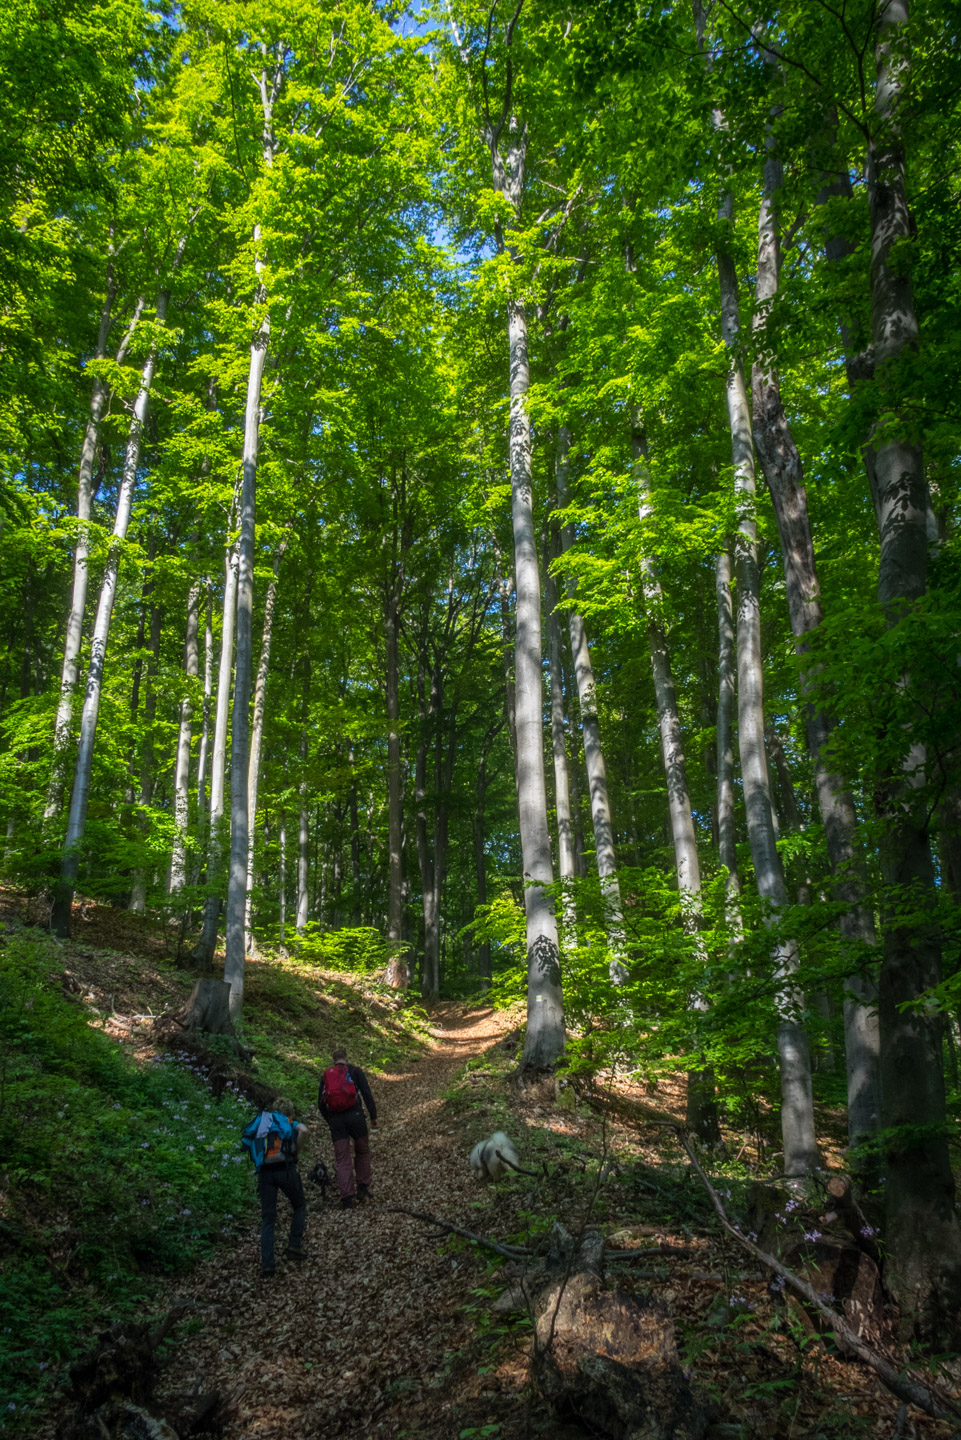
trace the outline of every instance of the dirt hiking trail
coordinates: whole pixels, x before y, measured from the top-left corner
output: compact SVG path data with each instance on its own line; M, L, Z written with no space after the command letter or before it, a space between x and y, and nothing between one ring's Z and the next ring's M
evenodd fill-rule
M186 1300L197 1303L196 1333L181 1336L161 1386L163 1392L219 1390L235 1398L223 1435L260 1440L296 1436L338 1440L369 1435L430 1434L440 1437L460 1432L445 1426L445 1365L466 1325L461 1310L473 1282L471 1259L437 1253L439 1243L420 1223L386 1209L394 1203L469 1225L479 1189L469 1170L463 1140L445 1122L442 1095L463 1063L487 1050L507 1033L507 1020L489 1009L468 1011L455 1004L437 1004L431 1010L433 1049L403 1072L371 1079L380 1129L371 1138L373 1177L370 1203L351 1211L342 1211L333 1185L324 1204L317 1189L309 1184L305 1258L301 1266L284 1259L291 1206L279 1196L276 1275L268 1280L260 1275L259 1222L247 1226L234 1247L222 1249L167 1292L167 1301ZM316 1159L324 1158L333 1175L333 1151L327 1127L316 1112L303 1118L310 1128L310 1144L300 1162L305 1176Z

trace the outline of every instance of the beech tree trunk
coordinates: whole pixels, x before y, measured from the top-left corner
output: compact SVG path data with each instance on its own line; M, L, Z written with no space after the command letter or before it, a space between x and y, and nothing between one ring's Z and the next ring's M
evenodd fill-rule
M247 781L249 838L248 843L245 902L245 945L249 954L256 954L256 946L252 930L252 916L251 912L254 871L255 836L260 768L263 738L266 691L277 590L280 567L289 537L285 534L274 557L272 574L265 600L261 651L255 685L250 752Z
M808 745L836 895L849 906L839 925L853 962L845 984L844 1020L848 1094L848 1127L851 1146L862 1145L880 1126L880 1070L877 989L870 970L876 937L865 866L857 835L857 816L851 791L831 760L831 738L836 722L816 692L817 676L808 664L800 674ZM801 460L782 401L778 374L767 331L768 316L779 286L780 246L777 205L782 183L781 164L769 144L760 210L755 320L756 357L752 371L753 435L776 515L783 558L787 602L796 651L802 658L810 654L810 634L821 624L823 616Z
M529 376L526 310L522 301L508 300L510 376L509 444L516 595L516 630L514 659L518 805L524 878L528 963L527 1026L521 1069L533 1072L552 1068L563 1051L565 1037L557 923L546 887L553 883L543 751L542 651L540 617L540 584L533 515L530 426L526 411ZM512 117L508 166L518 202L523 182L526 134Z
M226 743L232 677L237 589L237 547L230 545L225 555L225 580L216 710L211 760L209 822L206 883L209 892L205 901L201 934L191 954L193 960L207 970L212 967L218 932L221 901L219 893L222 865L222 830L226 768Z
M93 631L78 751L59 883L56 887L51 917L53 932L63 938L70 938L71 911L87 814L94 748L98 722L108 638L118 582L121 555L128 528L156 362L155 346L144 363L129 430L113 532L108 551ZM164 325L171 292L165 288L157 295L156 322ZM185 241L181 239L172 268L176 269L182 257Z
M719 216L722 240L717 253L723 339L731 357L726 389L733 458L738 525L735 543L735 569L738 587L736 632L737 640L738 739L748 833L758 890L773 914L789 903L776 843L770 785L764 743L763 682L755 504L756 494L751 419L743 373L737 355L740 325L737 275L725 238L733 228L733 203L729 193L723 200ZM819 1163L815 1134L809 1046L799 1018L803 1000L792 977L798 968L797 943L789 940L777 945L774 954L775 972L780 986L778 1039L781 1079L781 1121L785 1175L796 1178L810 1173Z
M189 776L191 749L193 706L189 683L197 678L199 669L198 642L199 622L200 582L196 581L191 587L188 596L184 664L184 671L188 687L181 703L174 785L174 813L175 829L167 893L177 894L186 883L186 851L189 826Z
M65 782L64 763L69 748L74 704L78 680L87 587L90 546L90 525L94 492L93 472L101 421L110 388L101 377L94 376L89 415L82 446L78 477L77 528L70 607L67 618L61 682L54 732L53 759L44 816L45 823L51 821L63 808ZM108 264L106 294L98 330L96 360L105 358L116 286L112 259ZM116 365L122 365L145 302L143 296L138 300L131 322L115 357Z
M717 813L718 857L726 874L727 914L728 922L735 930L739 929L738 897L740 892L736 845L734 775L734 718L736 698L736 664L733 581L732 543L719 552L716 559L716 594L718 621L718 690L716 725Z
M213 657L214 653L213 630L213 598L208 587L205 611L204 663L204 693L200 742L198 754L197 791L197 806L200 825L201 844L205 839L208 814L206 790L210 732L210 712L213 689ZM190 882L194 885L198 884L201 862L201 855L199 847Z
M558 868L561 881L572 882L575 877L575 854L568 764L560 628L556 609L558 601L556 584L548 569L545 578L545 600L550 682L551 734L555 788L555 808L558 839ZM576 946L576 912L572 891L567 891L563 900L562 911L565 946Z
M282 807L280 812L278 841L279 847L279 872L278 893L279 917L278 922L279 948L282 956L286 956L286 810Z
M305 657L305 671L300 756L300 777L298 786L299 808L296 903L295 928L298 937L305 932L309 910L309 814L307 772L307 764L309 753L308 724L310 709L311 662L309 652Z
M404 943L403 926L404 901L403 866L403 782L400 722L399 627L400 621L399 582L395 566L390 578L385 597L386 703L388 732L387 739L388 845L389 866L388 891L388 950L387 983L396 989L406 989L410 978Z
M896 913L908 902L914 913L934 903L935 879L930 846L929 799L924 788L925 755L908 737L900 770L890 774L880 803L882 874L893 904L886 924L880 983L882 1122L887 1139L886 1236L886 1282L920 1337L940 1348L957 1345L961 1331L961 1239L948 1146L941 1044L941 1016L918 1001L940 978L940 942L936 921L900 923ZM913 234L906 194L901 112L909 73L904 34L908 19L908 0L889 0L877 18L874 132L868 155L872 322L877 376L886 390L884 427L873 441L881 547L877 597L893 628L925 593L927 584L927 491L921 455L899 391L898 359L919 344L910 272L898 254Z
M697 949L698 957L707 962L702 940L697 936L702 924L701 881L696 833L687 780L681 723L664 620L663 592L652 557L642 553L641 578L669 812L683 925ZM715 1146L722 1142L715 1096L715 1079L712 1067L703 1065L688 1072L686 1123L704 1144ZM643 533L652 518L646 438L638 425L631 436L643 544L647 538ZM692 1010L703 1012L708 1008L706 998L695 990L690 1000Z
M569 627L571 651L579 702L582 735L588 780L597 867L605 906L608 938L611 954L609 966L611 980L618 985L626 981L628 972L624 964L625 936L608 786L597 711L593 669L584 621L572 604L569 614ZM558 501L562 508L567 504L569 437L565 427L561 425L558 436L556 478ZM562 553L566 553L573 542L572 526L563 526L561 532ZM570 580L567 586L568 600L573 603L576 594L576 583Z
M136 827L145 838L149 832L149 823L145 810L153 801L155 759L153 741L153 727L156 715L156 691L155 684L159 663L161 611L153 601L149 608L149 657L146 670L146 688L143 721L143 742L141 754L140 779L138 798L140 808L136 818ZM142 862L136 869L132 886L129 907L132 912L143 914L146 910L148 876L146 867Z

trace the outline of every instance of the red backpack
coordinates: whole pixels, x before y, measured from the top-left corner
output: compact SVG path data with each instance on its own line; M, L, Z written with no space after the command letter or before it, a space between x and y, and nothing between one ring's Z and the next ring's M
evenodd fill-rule
M328 1111L334 1114L346 1112L354 1108L357 1102L357 1089L344 1062L326 1069L323 1079L321 1095Z

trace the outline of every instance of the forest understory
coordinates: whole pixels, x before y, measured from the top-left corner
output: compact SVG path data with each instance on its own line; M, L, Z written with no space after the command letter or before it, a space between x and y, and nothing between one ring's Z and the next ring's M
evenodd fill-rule
M396 996L362 975L265 958L250 965L249 999L258 1081L292 1091L313 1134L304 1168L333 1155L311 1095L336 1035L370 1066L380 1117L371 1202L351 1213L312 1193L303 1266L281 1265L272 1281L260 1277L254 1179L245 1162L232 1221L187 1268L167 1277L143 1258L93 1285L81 1261L63 1252L61 1194L35 1174L4 1185L2 1211L4 1244L17 1232L59 1277L63 1307L88 1290L86 1331L39 1359L46 1387L0 1427L53 1440L75 1412L77 1396L68 1394L68 1365L109 1318L157 1321L183 1304L188 1307L162 1348L151 1406L219 1392L211 1433L262 1440L297 1433L337 1440L379 1435L442 1440L550 1436L570 1440L593 1432L554 1412L531 1379L532 1319L524 1303L506 1301L521 1272L468 1241L437 1233L394 1207L421 1211L508 1245L542 1244L556 1220L574 1235L597 1229L606 1236L608 1284L639 1298L654 1297L668 1308L680 1362L709 1418L711 1440L927 1436L945 1440L958 1429L903 1406L865 1365L841 1355L813 1314L719 1228L707 1194L664 1121L684 1122L686 1078L680 1069L655 1081L598 1073L591 1084L519 1093L513 1080L519 1054L518 1015L483 1004L435 1002L410 1030L394 1030ZM76 916L74 941L59 944L20 924L31 903L3 894L4 943L41 946L45 985L134 1070L164 1069L152 1028L156 1016L186 996L193 978L172 962L163 928L93 903ZM825 1189L801 1199L771 1182L773 1166L757 1162L757 1133L725 1130L725 1158L703 1158L733 1219L777 1248L810 1276L841 1287L838 1255L852 1245ZM530 1176L516 1173L484 1186L471 1175L466 1157L476 1141L501 1128L510 1135ZM914 1358L895 1341L891 1310L861 1276L852 1290L866 1338L900 1368ZM223 1113L225 1151L239 1142L232 1093L209 1091L214 1064L236 1064L212 1053L209 1070L192 1051L190 1083L208 1111ZM824 1111L818 1126L841 1147L844 1115ZM616 1257L631 1249L649 1252L640 1265L620 1265ZM4 1373L11 1381L19 1362L6 1342ZM947 1364L940 1380L957 1392L955 1366ZM66 1071L48 1058L48 1085ZM777 1116L765 1122L773 1144Z

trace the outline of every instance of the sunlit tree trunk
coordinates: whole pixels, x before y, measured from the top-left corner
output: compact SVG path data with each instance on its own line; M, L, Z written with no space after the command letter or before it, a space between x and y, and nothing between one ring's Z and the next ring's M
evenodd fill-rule
M552 750L554 771L556 824L558 839L558 868L560 880L569 886L575 877L575 856L567 747L560 627L556 610L558 599L555 581L549 572L545 576L545 599L549 668ZM576 914L572 889L565 891L562 913L565 946L576 946Z
M69 749L73 710L77 687L88 578L90 546L90 525L94 492L94 465L102 418L110 387L100 376L94 376L89 415L82 446L78 477L77 528L70 607L67 618L60 690L54 734L54 754L43 820L47 823L62 810L64 797L64 762ZM98 330L96 360L105 358L116 286L111 258L107 274L107 290ZM115 357L116 365L122 365L145 303L142 296L138 301L130 324Z
M387 740L388 856L388 950L387 984L399 989L406 989L410 976L403 943L404 893L403 860L403 780L400 720L399 597L397 591L399 582L395 567L392 571L385 596L385 625Z
M197 678L199 669L198 641L201 582L197 581L191 586L188 597L184 661L184 672L188 688L181 703L174 785L174 815L175 829L168 885L169 894L177 894L186 883L186 851L189 826L189 778L191 751L193 707L189 682Z
M254 874L255 836L260 768L263 738L266 692L279 572L288 538L285 534L274 556L273 569L265 600L262 643L254 691L253 715L247 785L248 789L248 825L249 829L245 907L245 942L248 953L256 954L256 946L253 934L251 909Z
M221 901L219 892L222 876L222 831L226 770L226 746L233 664L237 587L237 557L235 545L230 544L226 552L224 594L216 708L210 768L210 795L206 885L209 892L205 901L201 934L190 957L204 969L212 967L218 932Z
M80 744L76 763L60 878L55 894L51 922L54 933L65 938L70 936L72 900L79 868L80 849L85 828L108 637L118 584L120 561L131 513L156 362L156 350L153 346L143 366L129 430L112 536L108 550L94 625L84 701L81 718ZM165 288L157 295L156 322L164 325L171 292ZM182 239L178 247L173 269L179 265L185 243Z
M295 927L298 936L303 935L307 925L309 909L309 797L307 777L307 764L309 756L308 727L310 708L311 661L308 653L305 657L305 670L300 751L300 776L298 786L299 809Z
M286 950L286 808L281 807L279 822L279 870L278 899L279 911L278 928L279 948L281 956L286 956Z
M144 810L152 803L155 778L155 757L153 739L153 728L156 716L156 677L158 672L162 614L159 606L152 602L149 608L149 658L147 662L140 769L140 781L138 799L140 808L136 822L137 828L143 838L149 833L149 822ZM129 907L132 912L142 914L146 912L148 873L142 860L136 869L132 885Z
M734 719L736 700L736 664L732 553L733 541L717 554L715 570L718 629L718 693L716 723L717 818L718 858L726 874L727 918L732 929L739 929L738 897L740 892L736 845L734 776Z

